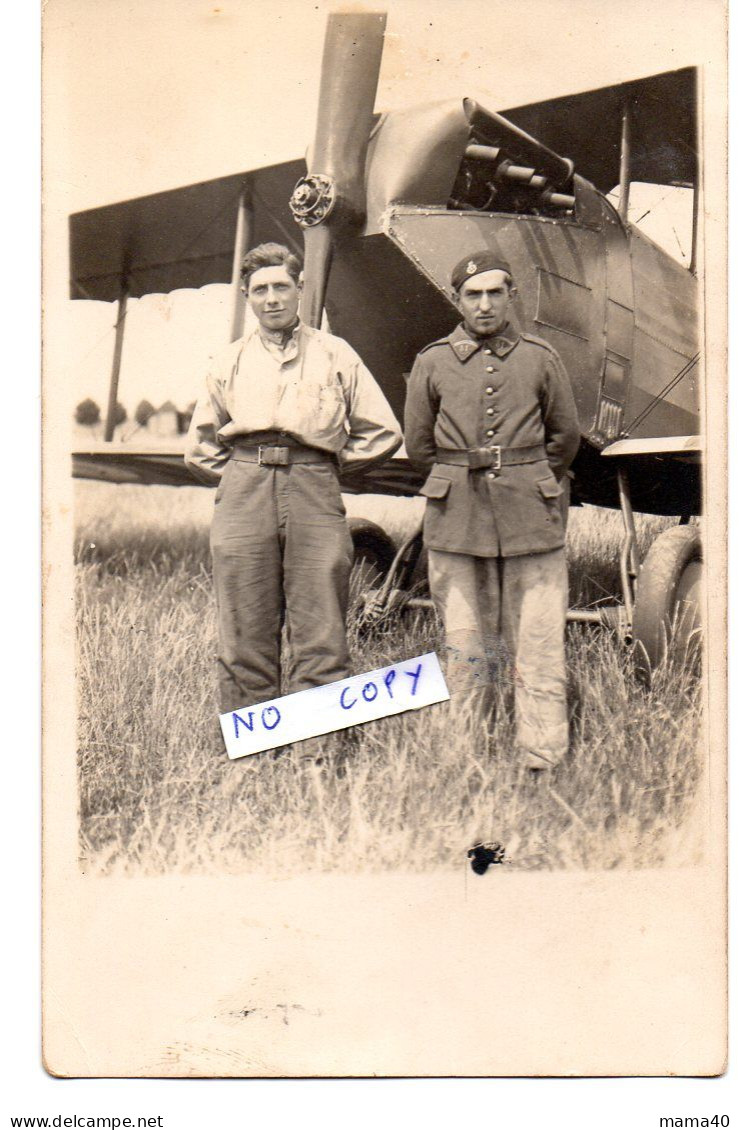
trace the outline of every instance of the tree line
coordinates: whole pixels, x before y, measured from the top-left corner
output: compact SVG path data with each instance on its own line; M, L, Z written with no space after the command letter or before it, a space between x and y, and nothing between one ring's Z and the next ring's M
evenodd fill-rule
M194 400L185 411L179 411L171 401L165 402L158 410L146 399L142 399L137 406L132 419L138 427L146 427L153 416L159 412L171 411L177 416L177 430L179 434L184 434L188 429L195 406ZM74 416L76 423L80 425L93 427L99 424L101 420L101 409L94 399L88 397L79 402L76 407ZM123 425L128 419L128 414L125 407L121 402L117 402L114 414L114 426Z

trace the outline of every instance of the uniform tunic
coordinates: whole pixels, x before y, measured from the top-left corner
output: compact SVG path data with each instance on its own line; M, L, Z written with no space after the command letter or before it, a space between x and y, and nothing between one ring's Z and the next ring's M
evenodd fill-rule
M409 382L405 421L406 450L412 462L430 473L421 493L428 498L423 536L429 548L489 557L505 557L556 549L564 544L560 480L577 452L580 436L576 410L569 382L557 353L546 342L527 334L517 334L509 327L491 339L475 340L460 325L451 335L429 345L417 357ZM544 448L547 457L533 463L476 470L436 462L436 448L467 449L494 446L517 448L538 444Z
M454 703L471 708L475 741L490 709L492 688L512 667L516 702L516 734L532 768L548 768L560 761L568 746L564 635L567 595L563 493L561 481L578 448L580 435L575 405L567 376L556 352L543 340L505 328L500 334L484 339L472 338L461 324L453 333L422 350L413 366L406 405L406 448L412 462L429 473L421 492L427 499L423 536L429 551L430 588L445 628L448 681ZM503 459L500 469L444 464L441 449L460 451L500 446ZM506 465L504 455L511 448L530 448L533 461Z
M287 619L291 664L290 691L297 691L347 677L350 673L345 625L353 551L338 480L337 463L358 467L389 457L401 444L400 430L385 397L356 353L344 340L300 324L283 347L262 338L257 326L217 357L196 407L189 432L186 463L203 481L219 483L210 535L219 632L219 678L221 709L224 713L278 697L284 690L281 684L282 622ZM322 462L279 465L257 463L242 446L263 445L305 446L326 454Z

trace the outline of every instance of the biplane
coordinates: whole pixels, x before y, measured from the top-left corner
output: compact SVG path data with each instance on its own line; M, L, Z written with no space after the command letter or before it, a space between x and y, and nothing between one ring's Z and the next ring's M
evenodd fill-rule
M668 625L681 608L691 610L690 633L695 631L702 558L698 527L688 520L701 509L700 366L697 262L699 194L697 70L688 68L495 112L466 97L379 114L374 111L385 23L382 13L337 13L328 17L315 138L307 162L295 160L81 212L70 216L71 298L119 302L105 441L74 453L74 475L111 481L193 485L178 446L151 451L111 442L128 298L217 282L233 284L232 340L242 333L244 310L237 269L247 247L275 239L305 254L305 279L301 316L310 325L327 324L359 352L402 420L406 378L419 348L452 330L459 318L448 287L451 268L466 251L486 245L511 263L518 289L513 321L556 347L571 378L581 425L581 447L573 468L572 503L617 507L622 514L621 599L595 609L570 610L570 619L621 625L640 642L651 664L663 655ZM628 220L630 187L636 183L693 188L691 263L683 266ZM373 607L406 603L422 550L419 530L399 548L373 523L356 522L352 531L358 555L374 562L382 578ZM399 458L343 479L348 492L413 495L421 481L406 459ZM655 542L644 562L638 559L634 510L678 519Z

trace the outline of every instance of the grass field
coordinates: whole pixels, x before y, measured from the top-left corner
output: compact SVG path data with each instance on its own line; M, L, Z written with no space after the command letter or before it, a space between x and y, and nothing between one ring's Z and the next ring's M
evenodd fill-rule
M295 765L288 756L260 756L229 762L221 748L215 687L215 625L207 538L214 493L197 488L139 487L76 483L80 810L83 865L91 872L257 870L280 875L310 869L337 870L419 869L462 866L471 843L480 838L502 842L510 867L522 869L648 867L696 862L701 854L700 821L692 818L703 767L700 752L700 682L691 672L669 664L657 672L649 690L637 682L628 646L604 629L576 624L567 629L572 743L567 761L547 780L534 780L514 761L509 689L502 684L490 747L482 748L476 735L443 705L358 727L343 777L326 767ZM568 537L571 603L592 605L618 590L619 515L585 507L572 512ZM350 643L356 673L441 647L439 628L432 614L417 613L382 623L369 637L360 634L355 616L350 621ZM348 511L373 518L398 539L420 518L420 500L349 498ZM662 519L639 518L642 548L667 524ZM338 749L339 735L326 738L326 751Z

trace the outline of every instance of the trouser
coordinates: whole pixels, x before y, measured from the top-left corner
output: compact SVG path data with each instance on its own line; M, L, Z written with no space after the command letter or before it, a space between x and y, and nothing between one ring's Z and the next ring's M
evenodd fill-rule
M353 551L335 466L332 462L277 466L243 462L231 457L218 488L211 531L211 544L219 639L219 688L222 713L272 699L283 693L280 682L281 630L285 615L292 662L289 691L297 691L345 678L350 674L345 625Z
M568 725L564 641L568 591L564 548L548 552L504 558L486 558L429 549L429 577L431 592L445 627L447 658L447 680L452 697L471 702L476 710L484 714L490 706L492 684L511 673L515 687L516 737L521 746L555 765L568 749Z

